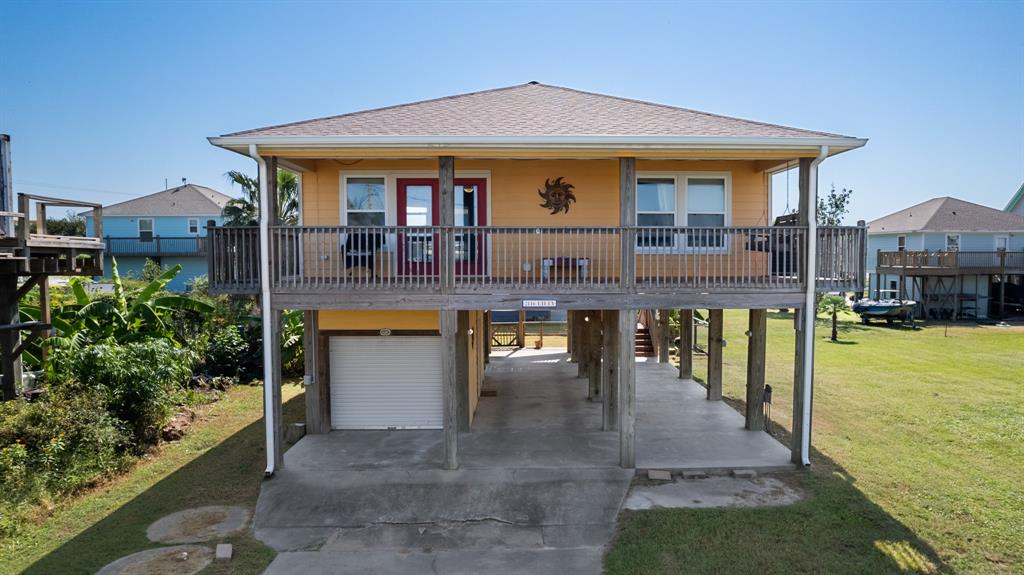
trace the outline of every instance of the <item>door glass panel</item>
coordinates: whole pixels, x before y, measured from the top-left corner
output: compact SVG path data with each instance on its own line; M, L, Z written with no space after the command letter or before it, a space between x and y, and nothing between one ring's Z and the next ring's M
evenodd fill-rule
M478 225L476 216L477 214L477 199L479 194L477 185L455 185L455 226L474 226Z
M405 189L406 203L406 226L431 226L433 222L432 206L433 202L433 187L428 185L406 185ZM427 232L411 233L405 235L405 251L407 261L413 263L430 263L433 259L433 233Z
M477 226L477 211L479 192L477 185L463 185L455 184L455 226ZM455 257L458 262L474 261L476 253L476 241L475 234L471 232L465 232L455 235Z
M406 197L406 226L431 226L433 221L432 206L432 187L428 185L409 185L405 187Z

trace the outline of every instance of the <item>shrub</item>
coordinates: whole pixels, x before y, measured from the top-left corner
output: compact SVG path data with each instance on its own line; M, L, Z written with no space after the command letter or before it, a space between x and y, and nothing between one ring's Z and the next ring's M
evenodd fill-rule
M249 344L243 336L237 325L229 325L213 333L207 344L205 360L206 369L210 375L217 376L242 377L246 369L250 348Z
M41 399L30 403L22 400L0 403L0 537L11 535L16 529L21 509L52 496L71 493L123 468L127 461L126 451L129 445L129 438L123 424L105 411L102 394L90 389L53 389Z
M91 389L100 393L107 411L124 424L131 435L133 446L139 451L156 442L160 429L171 416L176 405L184 400L184 390L190 377L194 361L189 350L175 347L167 340L155 339L118 344L108 343L61 351L54 362L61 385L74 389Z

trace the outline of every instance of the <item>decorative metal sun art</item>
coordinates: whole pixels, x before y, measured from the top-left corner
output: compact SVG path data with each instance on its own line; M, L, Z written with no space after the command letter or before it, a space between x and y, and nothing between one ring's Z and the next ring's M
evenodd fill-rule
M577 201L573 192L574 186L563 181L564 177L558 177L553 181L546 179L545 181L544 190L538 190L538 195L545 201L539 206L550 210L550 214L553 215L563 211L567 214L571 203Z

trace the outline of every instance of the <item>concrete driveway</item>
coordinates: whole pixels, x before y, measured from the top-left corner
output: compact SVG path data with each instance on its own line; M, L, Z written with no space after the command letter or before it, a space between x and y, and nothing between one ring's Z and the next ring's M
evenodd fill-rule
M616 520L635 472L618 467L618 432L601 432L601 404L586 400L587 385L563 352L521 350L492 356L484 388L496 390L494 397L482 397L470 432L460 434L459 471L441 471L441 431L341 431L305 437L285 454L285 467L263 485L254 520L256 536L280 552L266 574L475 574L479 573L585 575L601 573L603 550L614 534ZM678 380L669 366L639 363L637 367L638 400L637 443L638 465L677 469L725 469L739 467L777 467L786 465L788 451L765 434L743 431L743 417L721 402L706 402L697 383Z

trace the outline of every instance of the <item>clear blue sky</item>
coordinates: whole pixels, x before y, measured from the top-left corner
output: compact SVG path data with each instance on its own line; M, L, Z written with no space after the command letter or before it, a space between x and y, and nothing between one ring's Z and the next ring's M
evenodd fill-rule
M549 3L505 4L447 3L333 4L323 3L0 3L0 131L13 135L17 190L82 197L109 203L156 191L182 178L229 192L223 173L231 169L254 171L254 162L208 145L205 137L243 129L524 82L532 80L795 126L870 138L867 147L829 160L822 166L822 190L832 184L855 189L851 220L870 219L935 196L950 195L1001 208L1024 178L1024 2L987 4L911 3L723 3L719 4ZM776 212L785 201L784 188L776 194Z

